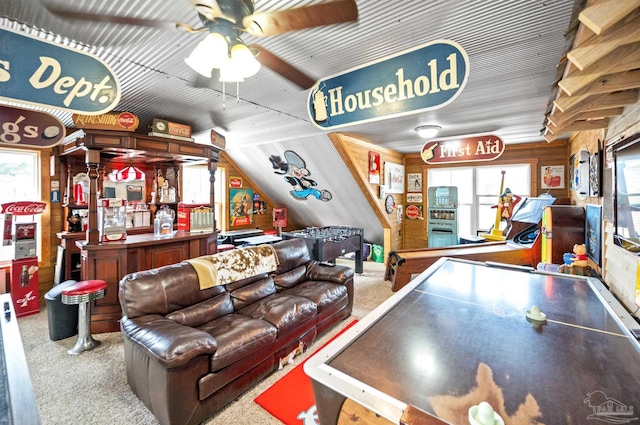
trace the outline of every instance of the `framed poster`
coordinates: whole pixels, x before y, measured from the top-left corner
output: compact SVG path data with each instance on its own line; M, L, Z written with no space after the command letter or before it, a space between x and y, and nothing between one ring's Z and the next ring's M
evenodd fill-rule
M602 227L602 217L601 219L602 208L600 205L596 205L586 204L585 237L585 244L588 257L592 259L599 267L601 264L601 251L602 241L601 237Z
M569 171L570 185L569 189L571 190L575 190L575 179L574 177L575 173L575 154L571 156L569 162Z
M369 183L374 184L380 184L380 154L376 152L369 151L368 156L369 154Z
M406 198L406 202L409 203L422 203L423 201L423 195L420 191L420 193L407 193Z
M555 166L542 166L541 169L542 180L541 181L541 189L564 189L564 165L557 165Z
M384 181L386 193L400 194L404 193L404 167L403 165L387 162L385 162L384 165L385 181Z
M407 176L407 191L410 192L422 192L422 174L420 173L409 173Z
M229 189L229 209L230 227L233 227L252 224L253 222L253 211L252 209L253 205L252 196L253 194L251 189Z

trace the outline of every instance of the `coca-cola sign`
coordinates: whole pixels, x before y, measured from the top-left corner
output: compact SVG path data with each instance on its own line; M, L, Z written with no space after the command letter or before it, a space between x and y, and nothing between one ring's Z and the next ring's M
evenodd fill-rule
M44 212L46 207L46 203L42 202L32 201L20 201L16 202L12 202L6 203L1 204L1 213L9 213L15 215L29 215L40 214Z

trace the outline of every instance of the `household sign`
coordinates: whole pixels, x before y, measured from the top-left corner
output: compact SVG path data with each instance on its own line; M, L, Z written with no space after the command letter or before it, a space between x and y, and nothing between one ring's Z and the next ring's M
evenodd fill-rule
M308 111L313 123L320 128L329 129L406 115L428 110L438 109L453 101L461 92L467 82L469 73L469 61L466 53L458 43L448 40L438 40L327 78L319 81L312 87L308 99Z
M109 67L98 58L87 53L71 49L58 44L6 29L0 29L0 99L20 102L43 107L51 107L65 111L87 115L96 115L105 113L116 107L120 99L120 87L115 75Z

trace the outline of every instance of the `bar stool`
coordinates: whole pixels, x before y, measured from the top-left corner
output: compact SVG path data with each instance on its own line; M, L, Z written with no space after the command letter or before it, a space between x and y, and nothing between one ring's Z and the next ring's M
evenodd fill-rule
M62 291L61 301L65 304L76 304L79 306L78 321L78 339L76 343L72 348L68 350L68 354L79 354L92 349L98 346L101 342L92 338L90 326L90 306L91 301L104 297L105 290L107 285L105 281L101 280L88 280L81 281L69 286Z
M231 244L218 244L217 247L217 252L222 252L234 249L235 247L235 245Z

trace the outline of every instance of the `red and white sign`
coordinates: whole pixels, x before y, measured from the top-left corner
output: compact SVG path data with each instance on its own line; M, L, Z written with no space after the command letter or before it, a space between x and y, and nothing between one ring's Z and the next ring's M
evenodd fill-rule
M408 205L406 208L406 215L408 219L423 219L422 208L421 206L413 205Z
M15 223L15 240L31 239L35 239L36 235L36 223Z
M0 213L9 213L15 215L29 215L40 214L44 212L46 208L46 203L42 202L32 201L20 201L14 202L4 203L0 205L1 208Z
M40 148L46 148L55 146L61 142L65 136L65 128L61 122L55 117L47 113L20 108L0 105L0 143L9 145L30 146L34 146Z
M421 157L424 162L431 164L437 164L480 161L490 161L499 158L505 150L505 144L498 136L492 135L480 136L455 140L443 141L431 141L426 143L421 150Z
M138 128L139 120L137 116L130 112L112 112L100 115L87 115L73 114L72 118L77 128L110 130L129 131L134 131Z

